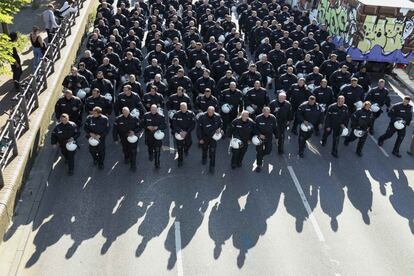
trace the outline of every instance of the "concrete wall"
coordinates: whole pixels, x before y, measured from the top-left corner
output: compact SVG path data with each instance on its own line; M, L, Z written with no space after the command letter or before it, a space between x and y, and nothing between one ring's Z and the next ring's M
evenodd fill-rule
M54 112L54 107L55 103L61 94L62 88L61 84L64 78L69 71L76 58L78 48L80 47L87 24L89 15L95 12L99 1L92 0L84 1L84 6L76 20L76 25L72 27L72 33L67 39L67 45L61 49L61 58L55 63L55 71L48 79L48 87L39 97L39 108L32 113L30 117L30 128L18 141L18 154L6 168L3 173L4 181L4 186L0 191L0 236L3 237L12 218L15 205L16 197L22 185L23 181L35 159L37 153L42 146L43 142L47 143L50 141L44 141L45 136L51 123L51 118Z

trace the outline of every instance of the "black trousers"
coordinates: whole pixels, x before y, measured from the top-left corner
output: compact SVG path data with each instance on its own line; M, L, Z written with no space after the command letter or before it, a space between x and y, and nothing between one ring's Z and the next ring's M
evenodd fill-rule
M64 145L60 145L61 152L65 159L68 163L69 172L74 170L74 159L75 151L68 151L66 148L66 144L62 144Z
M299 134L298 140L299 144L299 153L302 154L304 153L304 150L306 146L306 141L310 138L311 138L313 131L311 131L305 132L300 129Z
M232 151L231 165L234 166L241 166L242 164L243 159L248 147L248 145L247 141L243 141L243 145L241 148L237 149L231 149Z
M13 75L14 88L16 91L20 91L20 82L19 84L21 77L22 73L22 69L21 66L19 66L11 65L11 67Z
M284 151L284 143L286 130L286 126L287 122L282 122L282 123L278 125L277 137L278 141L278 152L281 153Z
M127 136L120 138L123 152L124 156L125 159L129 161L131 167L135 167L136 165L137 147L138 143L132 143L128 142L127 137Z
M362 153L362 149L363 149L365 143L368 136L368 133L366 133L361 137L359 138L354 135L354 129L352 129L351 134L345 138L345 142L348 143L355 141L356 139L360 139L358 141L356 152L358 153Z
M208 155L210 163L209 162L210 167L215 167L215 161L217 142L213 139L205 139L204 142L204 144L202 144L202 158L203 160L207 160L207 155Z
M381 110L377 112L373 112L373 118L371 128L373 131L374 127L375 121L379 118L382 112L382 110Z
M388 139L391 138L397 131L397 138L394 145L393 152L399 152L399 149L402 142L405 136L406 132L406 128L400 129L402 130L398 130L394 127L393 123L390 122L390 123L386 131L386 133L379 137L378 141L383 141Z
M187 133L186 137L182 140L176 140L178 155L178 161L183 161L185 151L186 152L188 152L192 144L192 140L191 133Z
M257 166L261 166L260 167L263 165L263 160L264 156L268 155L271 153L272 149L272 139L265 139L263 143L261 145L257 146L256 147L256 154Z
M332 153L336 153L337 155L341 131L342 130L341 127L334 127L329 129L329 132L325 127L322 139L323 142L326 143L328 137L332 132Z
M150 135L146 135L146 144L148 147L148 152L150 157L154 157L154 164L156 168L159 168L160 166L160 156L162 144L162 140L156 140L151 133Z
M225 133L226 134L230 125L231 125L231 122L236 118L238 114L237 109L236 111L232 110L229 114L221 113L222 118L223 122L223 130Z
M105 158L105 139L100 139L100 143L96 146L93 146L95 147L89 145L89 151L94 161L96 161L99 165L103 165Z

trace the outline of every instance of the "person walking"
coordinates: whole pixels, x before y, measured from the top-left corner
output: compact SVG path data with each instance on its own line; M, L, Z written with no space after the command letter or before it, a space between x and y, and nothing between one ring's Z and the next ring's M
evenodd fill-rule
M22 73L22 71L21 60L16 47L17 46L13 46L12 51L12 56L14 60L14 61L11 65L11 67L13 75L13 81L15 92L20 92L20 81ZM10 37L10 41L14 43L18 40L18 36L16 32L12 32L9 36Z
M47 34L48 43L51 43L53 38L54 32L59 26L57 22L56 23L56 18L54 12L54 7L52 4L48 4L47 9L42 13L42 17L43 21Z
M45 47L45 43L40 35L40 30L38 26L33 26L32 31L29 36L32 47L34 57L33 62L33 71L35 71L41 60L43 54L43 50Z

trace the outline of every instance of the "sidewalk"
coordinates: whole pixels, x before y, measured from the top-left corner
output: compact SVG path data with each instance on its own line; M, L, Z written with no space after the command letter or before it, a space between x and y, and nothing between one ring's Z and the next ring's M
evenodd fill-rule
M393 77L394 77L403 84L404 84L409 91L410 93L414 95L414 80L411 80L408 75L404 69L395 68L393 71Z
M23 8L19 13L15 15L14 20L12 25L9 25L10 32L16 31L21 33L24 35L29 35L34 25L39 26L43 31L43 24L41 15L50 2L59 8L63 4L64 0L41 0L39 8L34 9L30 6ZM12 99L15 95L11 74L10 76L4 75L0 75L0 128L4 125L9 116L3 112L7 112L12 107L13 103ZM29 42L25 50L19 54L21 59L23 72L22 80L30 75L32 71L32 62L33 56L30 43ZM42 36L46 37L46 32L43 32Z

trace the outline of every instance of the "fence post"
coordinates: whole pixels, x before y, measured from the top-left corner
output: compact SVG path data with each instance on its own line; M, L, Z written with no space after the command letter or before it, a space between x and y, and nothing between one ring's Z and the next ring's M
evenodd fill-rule
M51 44L53 45L50 45L49 56L48 58L51 65L51 70L50 72L51 74L55 72L54 63L54 53L55 49L56 45L55 47L56 44L55 44ZM55 43L56 43L57 39L57 35L55 41Z
M11 145L13 148L13 155L16 156L18 154L17 143L15 135L15 130L14 123L15 123L14 119L8 119L9 125L9 139L12 141Z
M25 99L24 95L20 95L20 97L22 100L21 109L22 107L22 112L24 116L24 121L26 126L25 129L29 129L29 116L27 107L27 103Z
M37 72L40 73L40 78L39 78L41 82L39 84L39 90L37 91L42 91L42 89L47 89L47 58L42 58L40 65L41 65L41 70Z
M39 107L38 95L37 91L38 93L36 81L36 77L34 76L32 80L32 84L31 86L32 92L34 95L35 104L35 108Z

